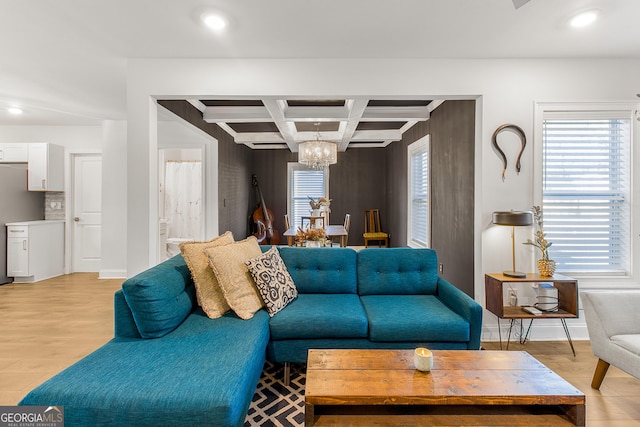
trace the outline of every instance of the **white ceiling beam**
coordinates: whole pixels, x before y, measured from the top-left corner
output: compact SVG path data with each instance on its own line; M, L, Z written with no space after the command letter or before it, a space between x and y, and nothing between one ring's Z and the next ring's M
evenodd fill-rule
M217 123L218 126L226 132L232 137L235 139L237 135L237 132L232 128L225 123Z
M262 101L272 118L274 123L280 132L282 137L289 147L292 152L298 152L298 147L295 137L297 132L295 128L295 124L286 120L285 117L285 110L288 108L285 100L271 99L262 99Z
M347 101L347 106L349 110L348 122L344 128L341 126L343 133L338 146L338 151L344 152L353 138L357 128L359 121L368 105L369 99L351 99Z
M244 144L250 148L259 150L262 149L288 149L287 145L283 143L279 144L266 144L246 143L248 144Z
M354 132L354 133L351 139L353 141L397 141L402 139L402 132L399 130L362 130Z
M430 115L429 107L425 106L423 107L367 107L363 113L360 121L421 121L428 120Z
M204 111L206 107L200 100L194 99L187 99L187 103L188 102L193 106L199 110L199 111L204 112Z
M255 122L271 122L273 119L269 112L265 107L247 106L229 106L221 107L217 106L213 107L209 106L203 111L203 121L210 123L217 123L221 122L232 123Z
M240 143L244 144L261 142L266 143L288 143L283 138L280 133L274 132L248 132L244 133L236 133L234 139L236 143Z

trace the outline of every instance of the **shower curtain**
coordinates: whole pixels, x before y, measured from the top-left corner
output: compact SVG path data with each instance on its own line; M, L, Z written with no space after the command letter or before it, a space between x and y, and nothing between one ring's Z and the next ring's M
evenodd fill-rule
M201 161L166 161L165 166L165 215L169 223L168 238L201 239L202 198Z

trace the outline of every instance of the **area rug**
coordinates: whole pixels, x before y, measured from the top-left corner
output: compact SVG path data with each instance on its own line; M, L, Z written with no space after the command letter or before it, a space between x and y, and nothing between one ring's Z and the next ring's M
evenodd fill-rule
M266 427L298 427L304 425L304 393L306 374L305 376L306 364L291 364L290 381L289 386L285 386L283 381L284 373L284 365L266 361L258 386L252 400L244 426L249 427L257 426Z

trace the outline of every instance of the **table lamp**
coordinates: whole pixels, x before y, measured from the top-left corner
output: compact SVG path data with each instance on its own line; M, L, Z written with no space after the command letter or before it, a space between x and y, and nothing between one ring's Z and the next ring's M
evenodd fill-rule
M529 211L496 211L498 212L493 212L492 223L498 225L511 226L512 258L512 271L504 271L503 274L508 277L521 278L526 277L526 273L516 271L515 264L515 245L514 232L515 226L529 226L533 224L533 214Z

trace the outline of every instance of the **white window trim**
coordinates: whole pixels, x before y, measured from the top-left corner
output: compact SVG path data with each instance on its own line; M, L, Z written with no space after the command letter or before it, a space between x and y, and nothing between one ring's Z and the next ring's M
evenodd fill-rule
M291 177L293 171L308 170L313 170L313 168L307 166L296 162L287 162L287 214L292 222L294 220L292 213L292 209L291 202L292 198L291 191ZM325 177L324 188L324 197L329 199L329 182L330 174L329 167L327 166L323 168ZM328 223L328 214L326 220ZM293 223L290 225L294 225Z
M624 102L577 103L536 102L534 112L533 161L533 189L534 205L541 205L543 196L543 124L545 112L575 112L620 111L628 112L631 119L631 162L632 166L631 175L630 204L632 208L631 219L631 250L630 271L628 276L622 276L606 275L598 276L591 274L583 275L572 272L571 277L580 278L580 288L635 288L640 287L639 271L640 267L640 239L638 233L640 229L640 208L637 204L640 200L640 151L636 147L640 142L640 104Z
M428 216L427 237L427 246L420 245L413 241L412 236L412 231L411 227L412 221L412 205L411 201L412 197L412 183L411 156L415 151L425 149L425 145L429 151L430 141L430 135L425 135L425 136L408 145L407 150L407 230L407 246L415 248L430 247L431 245L431 218L430 211ZM429 193L428 195L429 201L428 205L430 210L431 202L431 192L429 187ZM431 163L431 157L429 152L429 163ZM431 170L431 164L429 164L429 173Z

